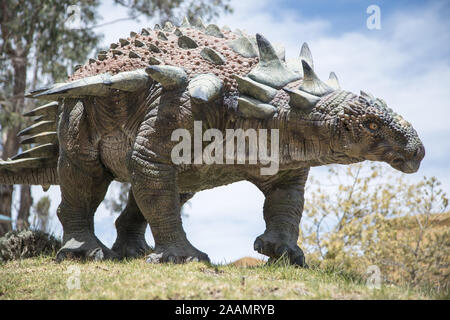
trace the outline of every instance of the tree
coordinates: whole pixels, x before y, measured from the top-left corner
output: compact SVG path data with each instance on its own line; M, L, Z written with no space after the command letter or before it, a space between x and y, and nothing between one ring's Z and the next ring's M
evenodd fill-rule
M50 217L49 211L51 203L51 199L47 196L43 196L33 207L35 214L34 216L33 229L43 231L41 232L48 233L48 225Z
M328 181L326 185L313 179L308 191L309 196L306 201L304 214L306 218L302 226L302 243L309 253L309 258L321 265L331 265L363 274L369 266L374 265L378 267L385 282L413 285L430 285L443 292L449 289L450 281L449 273L450 269L450 213L445 213L448 205L447 196L440 187L440 182L435 178L425 178L418 182L410 182L404 174L397 173L379 164L373 165L367 170L360 164L346 167L345 176L339 166L330 167ZM339 181L344 176L346 181ZM334 192L326 189L333 188Z
M99 0L70 0L66 1L48 0L1 0L0 7L0 115L1 140L0 155L4 161L18 152L20 145L17 133L27 123L21 115L32 106L33 102L24 100L25 89L35 89L51 82L64 81L75 65L84 63L89 55L97 49L101 35L94 33L98 16ZM187 13L192 16L211 18L222 10L229 11L228 0L206 0L198 1L176 0L115 0L115 3L128 8L128 19L134 19L143 16L166 18ZM23 185L20 189L21 199L18 215L23 224L27 223L32 202L30 188ZM0 186L0 214L11 216L13 186ZM80 28L73 28L67 23L74 12L68 7L76 5L80 21ZM0 229L0 236L11 229L11 224L1 224Z

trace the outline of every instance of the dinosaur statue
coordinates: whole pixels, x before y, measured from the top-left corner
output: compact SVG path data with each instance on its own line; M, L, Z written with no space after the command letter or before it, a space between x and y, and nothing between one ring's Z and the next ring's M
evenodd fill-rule
M182 226L180 208L195 192L243 180L253 182L265 195L263 215L267 230L254 241L254 250L274 259L286 255L292 264L306 266L304 255L297 243L304 201L304 188L310 167L331 164L349 164L367 160L384 162L405 173L416 173L425 154L425 150L414 128L405 120L389 108L383 100L361 91L360 95L341 90L334 72L325 83L315 74L313 60L307 44L302 45L299 59L285 61L284 48L272 45L263 35L250 36L239 30L233 32L227 27L220 28L213 24L205 26L200 19L190 22L186 17L178 27L168 22L161 27L145 28L139 33L132 32L127 39L121 39L83 66L77 66L68 81L30 92L27 97L52 101L24 115L36 118L34 124L20 132L23 144L33 144L31 148L0 164L0 184L60 185L62 197L57 213L63 227L63 246L57 254L57 260L72 257L99 259L139 256L149 249L143 234L149 223L156 245L147 260L153 263L198 261L208 261L208 256L194 247L188 240ZM234 165L184 163L174 164L170 155L177 142L172 139L173 130L182 128L193 134L194 121L201 121L203 132L211 128L224 132L228 129L277 129L279 133L279 171L274 175L261 175L262 164L239 163ZM128 204L116 221L117 239L111 250L102 244L94 233L93 217L112 180L131 183Z

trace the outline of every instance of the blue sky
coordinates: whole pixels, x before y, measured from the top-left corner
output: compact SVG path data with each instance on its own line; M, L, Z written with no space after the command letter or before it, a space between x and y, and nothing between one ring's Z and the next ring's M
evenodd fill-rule
M444 189L450 194L450 125L450 19L450 1L360 1L354 0L334 1L316 0L312 1L296 0L271 1L267 0L232 0L233 14L220 17L215 23L245 30L250 34L259 32L275 43L282 43L286 48L287 58L297 59L303 41L308 41L313 54L317 73L325 79L330 71L336 71L343 88L357 93L362 89L382 98L395 110L412 123L423 140L426 150L426 155L419 173L409 176L412 180L427 176L437 176L443 183ZM247 255L260 257L253 249L253 239L264 231L264 222L262 218L263 195L247 181L196 194L186 211L190 216L183 221L188 237L195 246L208 253L214 262L230 261ZM105 34L104 47L133 31L139 31L143 26L152 25L157 21L126 21L98 29ZM96 232L99 238L108 245L112 245L116 234L113 225L115 219L102 204L96 215ZM367 6L377 4L381 10L381 30L368 30L366 26ZM105 22L124 17L126 13L106 1L101 10ZM52 209L54 213L60 198L58 187L52 187L50 191L52 199ZM313 168L312 175L320 179L325 178L326 168ZM32 188L36 200L43 194L38 187ZM59 233L62 229L55 218L54 230ZM113 196L116 190L112 185L107 196ZM147 231L148 243L153 243L151 236Z

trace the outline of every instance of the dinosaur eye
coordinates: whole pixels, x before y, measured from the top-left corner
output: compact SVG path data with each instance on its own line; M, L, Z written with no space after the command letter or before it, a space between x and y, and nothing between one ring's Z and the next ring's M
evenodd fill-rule
M371 122L368 126L370 130L374 130L372 131L378 130L379 127L377 123Z

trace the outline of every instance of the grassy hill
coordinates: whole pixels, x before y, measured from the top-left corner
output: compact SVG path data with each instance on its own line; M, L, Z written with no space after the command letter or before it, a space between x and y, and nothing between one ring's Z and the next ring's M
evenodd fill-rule
M223 266L209 265L202 263L192 263L181 265L155 265L147 264L144 259L139 259L117 262L87 262L65 261L57 264L49 255L40 257L9 261L0 265L0 299L431 299L435 298L432 292L390 285L383 286L379 289L372 289L366 286L365 279L359 276L345 273L338 270L302 269L289 266L282 262L271 265L232 264ZM77 285L77 277L79 281L79 289Z

